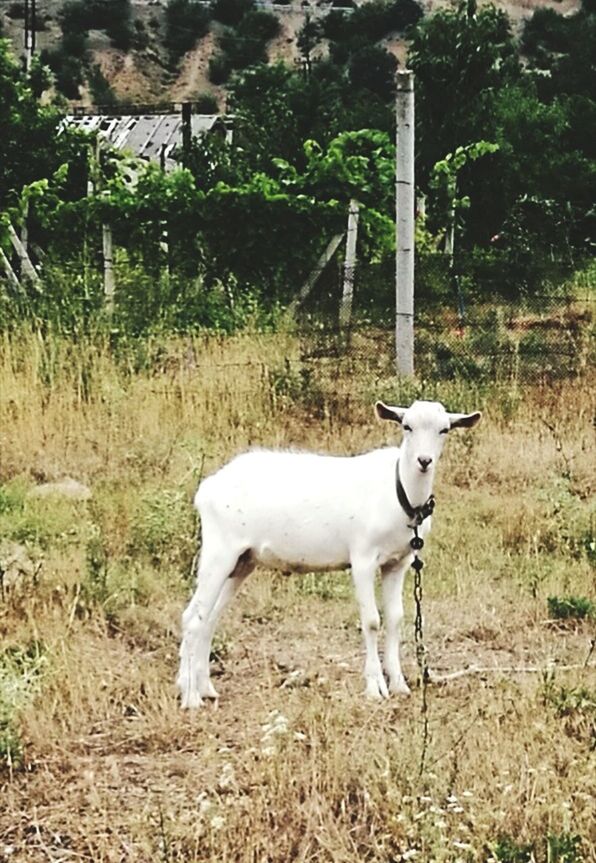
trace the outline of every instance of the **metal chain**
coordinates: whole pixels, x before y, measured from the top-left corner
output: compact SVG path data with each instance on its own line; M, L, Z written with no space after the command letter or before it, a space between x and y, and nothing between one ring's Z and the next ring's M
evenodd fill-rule
M421 573L423 566L423 561L419 558L417 552L423 547L424 542L418 535L418 524L413 527L415 535L410 544L414 551L414 558L411 565L414 570L414 596L416 609L414 630L415 634L415 648L417 663L420 671L422 730L422 745L419 768L419 775L423 775L428 746L429 734L427 688L429 676L423 633L422 600L422 578Z

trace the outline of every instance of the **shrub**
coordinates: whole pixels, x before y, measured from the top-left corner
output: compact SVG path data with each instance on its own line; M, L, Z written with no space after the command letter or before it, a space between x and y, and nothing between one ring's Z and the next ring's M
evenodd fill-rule
M46 662L44 649L40 642L35 641L23 648L8 648L0 652L0 764L4 763L13 767L19 765L23 757L23 747L16 723L16 714L29 700L37 688L40 675Z
M247 37L231 28L226 28L219 41L219 45L222 51L227 57L231 69L243 69L249 66L257 63L266 61L266 53L264 45L262 41Z
M261 10L255 10L247 13L243 18L238 27L238 32L248 39L252 39L257 41L266 42L276 37L280 31L280 23L278 18L275 14Z
M88 81L93 100L96 105L115 105L119 102L109 83L103 74L99 65L96 64L91 67L88 73Z
M228 56L223 52L219 52L210 59L208 69L209 80L216 85L221 85L226 83L230 78L232 67Z
M177 62L181 56L193 48L197 40L206 34L209 28L210 13L206 8L193 0L169 0L165 15L166 32L164 42L173 63Z
M83 71L83 63L81 57L76 55L70 56L62 49L51 52L45 51L41 54L41 62L49 67L55 75L56 85L57 89L68 98L75 99L79 98L79 87L83 82L84 78Z
M197 113L206 114L215 114L219 112L217 100L211 93L203 93L198 95L195 101L195 108Z
M234 26L238 24L245 14L255 9L255 4L254 0L215 0L211 8L213 17L218 21L229 26Z
M522 43L524 51L529 54L535 54L541 47L554 52L569 52L570 25L568 20L551 8L538 8L526 23L523 32Z
M7 11L7 15L14 20L21 20L25 18L25 2L12 2L9 6Z
M551 619L562 620L574 620L591 619L595 617L596 611L596 604L586 597L578 596L569 596L560 598L556 596L550 596L547 600L549 615Z
M397 62L394 56L382 48L374 45L369 45L360 49L351 56L349 63L349 75L352 85L356 88L365 88L379 95L385 102L392 97L394 90L395 71L397 66Z

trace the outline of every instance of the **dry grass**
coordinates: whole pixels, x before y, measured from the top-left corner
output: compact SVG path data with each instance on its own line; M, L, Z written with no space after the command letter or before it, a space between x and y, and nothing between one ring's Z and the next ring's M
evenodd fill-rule
M325 861L423 861L524 860L522 845L534 843L536 860L554 861L594 860L594 669L584 664L595 632L591 621L548 621L547 596L594 596L590 495L594 482L591 380L575 380L553 390L477 388L435 383L431 389L454 409L485 408L485 420L476 433L451 438L441 468L437 516L425 568L426 633L432 664L440 673L481 666L540 666L545 673L487 673L464 676L430 692L430 737L425 775L419 776L421 738L420 696L371 705L362 700L360 637L347 574L285 578L258 572L226 615L218 634L214 665L222 705L191 715L179 712L174 689L179 614L187 597L195 528L189 500L201 475L249 444L304 446L335 452L354 452L392 439L391 431L371 419L374 395L408 399L413 389L383 375L300 368L300 344L290 335L146 342L142 345L75 344L26 336L4 338L0 359L0 533L25 546L35 566L15 580L0 599L0 755L0 861ZM91 486L91 502L31 498L32 486L69 475ZM406 674L416 680L409 601L404 646ZM574 671L556 671L556 665L578 665Z

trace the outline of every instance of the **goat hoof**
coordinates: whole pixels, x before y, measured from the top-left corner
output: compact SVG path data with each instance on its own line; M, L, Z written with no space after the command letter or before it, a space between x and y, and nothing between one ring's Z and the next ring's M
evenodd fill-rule
M366 697L373 700L382 700L389 697L389 693L386 682L382 674L379 678L369 679L366 686Z
M210 681L204 688L201 692L201 697L208 700L217 701L219 698L219 694Z
M188 710L192 710L200 708L203 704L203 700L198 692L191 692L182 696L181 705L182 709Z
M403 678L394 682L390 683L390 692L393 694L405 697L411 695L411 691L409 687Z

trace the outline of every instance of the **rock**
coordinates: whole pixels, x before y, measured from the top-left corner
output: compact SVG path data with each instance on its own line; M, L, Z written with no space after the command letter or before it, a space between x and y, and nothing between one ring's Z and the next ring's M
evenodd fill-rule
M2 589L9 589L21 580L23 576L29 578L33 579L38 572L40 564L33 559L25 546L10 540L3 540L0 544L0 582Z
M92 495L91 489L87 486L77 481L70 477L67 477L59 481L46 483L37 486L29 492L29 497L46 498L44 497L58 496L78 501L86 501L91 499Z

